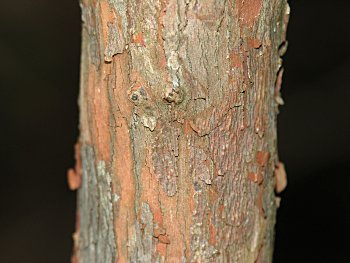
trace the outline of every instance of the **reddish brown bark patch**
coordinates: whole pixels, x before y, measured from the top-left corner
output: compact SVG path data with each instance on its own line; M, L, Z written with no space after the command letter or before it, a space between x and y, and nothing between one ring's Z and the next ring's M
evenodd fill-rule
M158 238L160 235L165 235L166 233L164 228L160 227L155 227L154 230L154 234L153 232L154 237Z
M260 12L262 4L262 0L238 0L236 4L236 5L239 15L240 24L248 27L253 27L254 24L260 14Z
M164 257L165 257L167 253L166 254L167 245L163 243L159 242L156 246L156 249L159 254L160 255Z
M118 213L122 215L129 215L127 216L121 216L115 219L115 230L117 234L118 256L120 262L126 262L128 257L127 256L127 249L124 244L131 238L132 233L132 227L128 225L128 221L134 220L134 214L133 207L135 195L135 185L134 178L132 172L132 155L130 147L130 139L127 128L127 124L123 122L123 127L118 129L116 139L116 147L122 154L116 155L115 162L114 173L118 178L118 182L120 186L120 194L119 208Z
M143 34L144 33L140 32L134 35L133 36L133 43L140 45L144 47L146 47L144 39Z
M251 48L255 49L259 49L262 45L261 41L260 40L255 38L250 38L252 39L248 39L248 46Z
M210 219L209 226L209 241L208 239L209 244L214 246L215 244L216 246L217 240L216 241L217 230L216 228Z
M230 53L230 57L231 67L234 68L243 68L243 65L242 60L238 53L234 52L232 52Z
M165 235L159 235L158 238L159 242L163 243L164 244L170 244L170 242L169 238Z
M256 155L256 160L259 166L264 167L268 161L268 160L270 156L269 152L259 151L258 151Z
M262 177L261 173L257 173L249 172L248 175L249 180L255 183L261 184L263 181L263 175Z

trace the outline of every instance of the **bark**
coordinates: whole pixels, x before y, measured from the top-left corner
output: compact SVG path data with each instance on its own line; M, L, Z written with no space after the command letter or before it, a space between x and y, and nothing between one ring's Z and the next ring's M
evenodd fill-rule
M286 0L82 0L81 5L83 19L80 104L80 136L77 148L77 167L69 172L70 185L74 189L78 188L77 228L73 261L80 262L272 262L275 217L278 204L275 194L276 182L280 192L285 185L283 166L278 160L276 144L276 118L279 104L283 103L279 93L283 71L281 58L286 48L285 34L289 13L289 7Z

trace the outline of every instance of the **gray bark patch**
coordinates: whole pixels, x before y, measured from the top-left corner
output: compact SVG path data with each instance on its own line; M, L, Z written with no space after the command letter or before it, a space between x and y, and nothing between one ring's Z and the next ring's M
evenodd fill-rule
M79 258L80 262L89 263L111 263L116 261L116 245L113 220L112 192L111 187L111 176L106 170L104 161L99 161L95 168L95 156L93 148L85 145L81 150L82 160L82 186L78 193L80 217Z

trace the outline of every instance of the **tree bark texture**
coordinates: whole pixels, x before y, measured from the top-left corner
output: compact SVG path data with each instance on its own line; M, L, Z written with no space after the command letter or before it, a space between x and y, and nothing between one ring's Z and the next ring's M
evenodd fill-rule
M283 102L279 95L282 75L282 56L286 47L285 33L289 15L289 6L285 0L81 0L83 19L80 104L80 136L77 148L77 166L69 173L71 188L78 188L77 228L73 261L85 263L136 262L272 262L275 217L278 204L275 197L276 176L281 174L276 147L276 117L279 105Z

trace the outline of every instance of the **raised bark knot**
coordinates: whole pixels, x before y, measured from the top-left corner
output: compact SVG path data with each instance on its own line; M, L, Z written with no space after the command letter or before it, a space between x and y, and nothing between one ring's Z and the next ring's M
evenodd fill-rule
M133 87L132 87L130 92L129 93L129 98L134 104L139 105L148 100L148 95L146 90L144 86L140 84L138 84Z
M178 105L179 104L183 101L184 97L184 93L181 89L177 89L171 88L170 90L166 90L166 91L163 98L165 98L163 99L169 103L174 103Z
M140 116L140 120L144 127L148 128L151 132L152 131L156 128L157 122L157 118L154 112L154 108L151 106L151 102L150 97L147 91L145 86L141 84L137 84L133 87L132 87L130 92L129 93L129 99L137 106L141 106L135 109L135 113L139 118Z

